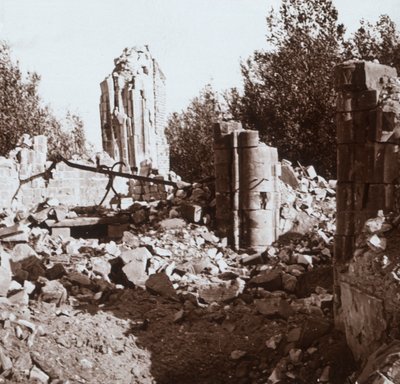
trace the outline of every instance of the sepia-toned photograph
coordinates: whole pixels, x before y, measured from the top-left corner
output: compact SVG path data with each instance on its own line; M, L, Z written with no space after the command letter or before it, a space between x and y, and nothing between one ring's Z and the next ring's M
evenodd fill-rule
M400 2L393 0L0 0L0 384L400 384Z

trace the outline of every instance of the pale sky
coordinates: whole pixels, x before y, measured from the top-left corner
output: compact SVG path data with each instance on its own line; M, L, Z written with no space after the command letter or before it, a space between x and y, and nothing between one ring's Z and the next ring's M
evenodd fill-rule
M37 71L41 76L40 93L45 102L51 105L56 114L64 114L67 109L80 115L84 120L88 139L100 149L101 143L100 124L98 106L100 94L100 82L113 70L113 59L119 55L125 47L148 44L151 52L159 63L167 78L167 111L182 111L205 84L211 83L216 90L221 90L234 86L241 86L239 63L254 51L265 47L265 16L272 5L277 10L280 0L28 0L0 0L0 39L6 39L11 46L14 58L18 59L23 70ZM399 0L334 0L340 19L350 31L355 30L361 17L375 22L380 14L388 14L400 26Z

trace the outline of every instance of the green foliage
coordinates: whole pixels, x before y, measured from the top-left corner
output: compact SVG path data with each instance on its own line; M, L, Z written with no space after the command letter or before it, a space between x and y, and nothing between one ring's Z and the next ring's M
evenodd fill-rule
M20 137L25 133L32 135L42 134L47 136L50 157L60 154L68 158L74 153L85 154L85 138L82 120L78 116L67 114L65 126L55 117L47 106L43 106L38 93L38 88L40 77L35 73L29 73L24 77L17 62L13 62L9 46L4 42L0 41L0 155L7 155L9 151L15 147Z
M283 0L278 12L271 11L267 16L266 49L257 51L241 65L244 87L242 96L235 87L223 93L225 108L217 100L215 92L207 88L194 100L186 111L172 116L169 122L168 136L171 147L171 167L186 179L193 180L212 174L212 135L211 128L213 119L222 117L241 121L245 128L258 130L263 141L278 148L280 157L307 165L313 164L319 173L329 177L336 177L336 144L335 105L336 93L334 89L333 67L347 59L378 60L380 63L395 66L400 74L400 37L395 25L388 15L382 15L375 24L361 20L359 29L348 39L344 39L345 27L338 23L338 14L331 0Z
M333 67L346 59L378 60L380 63L395 66L399 72L400 66L400 36L393 21L386 15L381 16L375 25L362 20L358 29L348 41L344 39L345 27L338 23L338 14L331 1L319 0L283 0L278 14L271 11L267 17L267 50L255 52L242 66L242 72L244 83L244 94L242 98L233 97L236 115L240 116L246 127L257 129L264 141L278 148L281 157L307 164L314 164L320 173L334 177L336 166L335 92L333 85Z
M396 67L399 74L400 72L400 36L395 24L388 15L381 15L376 23L374 24L361 19L360 26L350 39L345 44L345 53L348 58L357 58L370 61L377 60L382 64L384 64Z
M167 140L170 146L170 155L171 169L179 175L186 181L198 181L214 174L213 132L213 123L222 117L221 105L218 100L217 94L212 90L211 86L208 85L201 91L199 95L192 100L186 110L179 113L173 113L169 119L166 131Z
M68 111L66 118L61 122L57 121L58 129L54 132L47 131L45 134L48 138L50 158L55 158L58 154L68 159L74 155L83 156L88 154L83 122L79 116L72 114Z
M246 127L257 129L262 139L269 144L277 147L281 157L317 166L318 170L327 173L333 173L335 166L335 138L333 74L332 69L340 57L340 43L343 39L344 27L337 22L337 12L331 1L321 0L304 1L300 0L283 0L278 14L271 11L267 18L267 42L271 48L267 51L256 51L252 57L242 64L242 71L244 82L244 94L242 100L242 116Z

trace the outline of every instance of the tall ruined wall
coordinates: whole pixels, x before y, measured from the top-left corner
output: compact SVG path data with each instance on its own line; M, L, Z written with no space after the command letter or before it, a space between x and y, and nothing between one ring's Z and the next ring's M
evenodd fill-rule
M335 260L336 322L344 328L348 343L356 359L363 361L382 344L400 336L400 318L398 311L400 304L399 277L396 272L400 265L399 230L397 226L385 222L384 216L393 213L397 216L400 212L398 203L399 177L400 99L400 83L394 68L374 63L359 61L351 61L336 67L337 112L338 170L337 197L337 225L335 241ZM382 233L389 230L390 248Z
M58 163L47 181L43 176L27 182L23 181L46 170L52 164L47 159L47 140L45 136L35 136L31 147L26 145L15 150L10 158L0 157L0 198L0 208L10 208L13 204L22 205L26 208L32 208L49 198L57 198L63 205L78 206L91 206L99 204L105 194L108 181L108 177L104 175L72 168L64 163ZM129 191L126 179L115 178L114 186L120 194L125 194ZM113 196L110 192L104 204L108 203ZM94 162L87 165L95 166Z
M110 156L125 163L128 171L139 172L143 169L148 169L150 163L152 169L158 170L160 174L166 175L169 170L169 150L164 132L166 124L165 97L165 77L156 61L151 55L147 47L126 48L120 56L114 60L115 67L113 71L101 84L100 112L103 148Z

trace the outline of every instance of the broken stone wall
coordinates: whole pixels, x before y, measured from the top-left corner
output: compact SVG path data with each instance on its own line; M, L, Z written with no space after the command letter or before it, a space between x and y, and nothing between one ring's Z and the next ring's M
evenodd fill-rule
M165 77L156 61L151 55L147 46L125 49L121 55L114 60L115 66L112 74L108 76L101 84L100 112L103 148L111 157L124 162L126 166L125 170L133 172L139 172L150 165L152 169L157 170L159 174L166 175L169 170L169 150L164 131L166 126L165 85Z
M365 361L369 354L398 333L393 331L400 326L397 310L400 304L399 283L381 266L386 255L374 253L377 249L381 251L379 241L370 241L376 233L380 233L380 223L376 229L365 227L366 220L376 217L379 211L381 216L399 210L396 200L399 173L398 138L400 104L399 103L400 88L395 68L374 63L359 61L351 61L338 66L335 70L337 96L337 134L338 150L337 165L338 171L337 194L337 226L335 240L335 284L336 298L335 311L336 323L344 328L348 344L357 360ZM395 251L399 257L400 251Z
M10 153L10 158L0 157L0 176L3 181L0 184L0 208L9 208L14 204L21 204L26 208L31 208L44 201L48 198L56 198L63 204L73 206L91 206L100 203L105 194L109 178L105 175L72 168L61 162L57 164L48 180L44 177L39 177L27 182L23 181L45 171L52 164L47 159L47 138L43 136L34 136L33 145L20 147ZM116 178L113 185L119 193L128 193L127 179ZM110 191L104 204L108 204L113 195ZM76 161L95 167L95 163Z
M256 250L264 250L278 238L279 232L280 198L279 185L280 167L277 150L260 142L257 131L243 130L240 123L221 123L215 125L215 166L216 188L216 211L217 227L223 236L227 236L231 245L235 248L252 248Z

